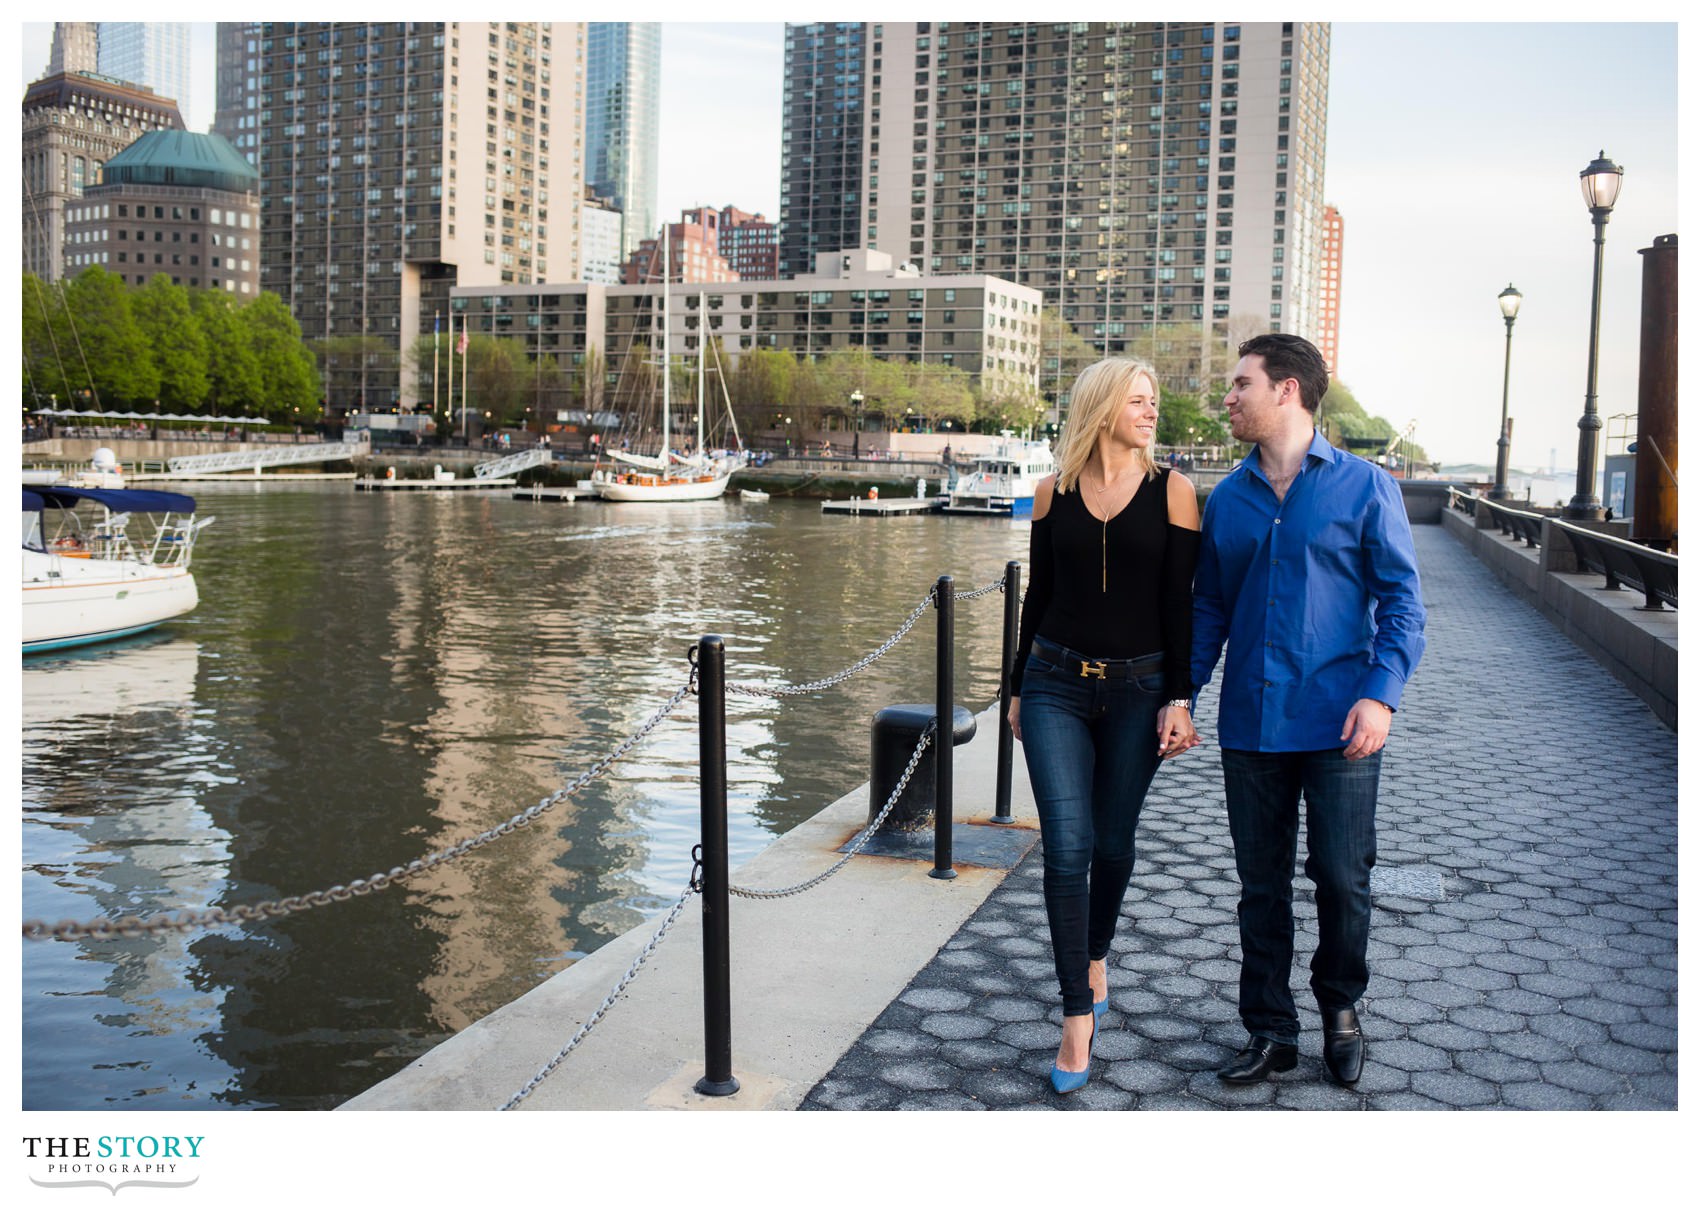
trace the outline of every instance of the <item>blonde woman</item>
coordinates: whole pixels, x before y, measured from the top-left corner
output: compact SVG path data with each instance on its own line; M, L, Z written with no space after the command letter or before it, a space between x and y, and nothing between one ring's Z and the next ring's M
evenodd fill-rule
M1060 1095L1086 1085L1097 1022L1108 1005L1106 962L1134 861L1134 833L1142 803L1160 760L1180 754L1199 742L1190 717L1191 590L1199 543L1199 511L1193 485L1181 473L1157 466L1152 452L1159 414L1156 372L1134 359L1110 358L1087 367L1072 386L1070 412L1057 450L1058 472L1037 487L1033 514L1029 582L1011 681L1010 724L1023 747L1041 822L1046 907L1063 1004L1063 1034L1050 1081Z

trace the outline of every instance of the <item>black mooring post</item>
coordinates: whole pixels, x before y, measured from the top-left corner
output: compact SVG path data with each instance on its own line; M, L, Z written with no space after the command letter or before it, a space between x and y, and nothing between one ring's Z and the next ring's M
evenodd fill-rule
M740 1088L731 1070L728 818L725 725L725 657L723 637L707 634L698 645L699 773L701 793L701 885L703 932L705 1074L694 1086L698 1093L714 1096L732 1095Z
M934 593L937 616L936 691L936 729L933 746L935 750L935 866L928 874L934 879L954 879L952 848L954 705L953 652L954 638L954 593L952 576L944 575L937 580Z
M1013 752L1013 733L1009 724L1010 688L1019 633L1020 589L1020 564L1010 560L1005 569L1002 657L999 704L1000 708L994 814L990 819L993 824L1012 824L1011 795Z

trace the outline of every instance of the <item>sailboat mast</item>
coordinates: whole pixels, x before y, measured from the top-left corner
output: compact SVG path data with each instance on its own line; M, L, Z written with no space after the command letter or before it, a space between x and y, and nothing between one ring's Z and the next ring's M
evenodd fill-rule
M659 454L665 469L670 447L670 329L668 304L670 291L669 229L665 223L662 230L662 251L663 263L661 313L663 344L662 373L663 377L662 426L661 448Z
M706 312L706 293L699 290L699 360L697 379L697 439L695 448L697 456L701 457L705 449L704 442L704 381L706 373L706 360L708 331Z

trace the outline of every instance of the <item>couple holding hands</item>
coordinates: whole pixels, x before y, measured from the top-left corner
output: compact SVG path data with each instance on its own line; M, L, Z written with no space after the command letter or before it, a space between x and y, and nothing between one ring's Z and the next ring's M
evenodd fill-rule
M1130 358L1110 358L1086 368L1075 382L1053 477L1040 484L1034 502L1029 584L1011 680L1010 722L1024 750L1041 823L1046 908L1063 1004L1063 1032L1050 1080L1059 1095L1087 1085L1098 1021L1109 1005L1107 959L1133 866L1137 817L1158 765L1200 743L1191 710L1226 647L1217 721L1226 806L1239 881L1240 1013L1249 1042L1218 1074L1225 1083L1253 1083L1296 1066L1299 1022L1289 983L1294 944L1292 889L1301 797L1306 810L1306 875L1314 882L1319 934L1310 983L1323 1021L1323 1060L1334 1081L1350 1085L1360 1074L1365 1048L1356 1005L1365 988L1380 755L1405 684L1423 652L1425 618L1410 530L1397 484L1379 467L1332 447L1314 427L1314 414L1328 386L1327 364L1309 341L1277 332L1243 342L1225 403L1233 437L1255 448L1211 493L1201 520L1193 484L1153 460L1159 389L1153 369Z

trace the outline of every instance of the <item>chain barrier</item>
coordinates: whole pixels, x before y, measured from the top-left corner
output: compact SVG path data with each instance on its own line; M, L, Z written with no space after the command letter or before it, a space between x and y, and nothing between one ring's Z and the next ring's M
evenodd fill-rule
M567 1056L590 1034L634 978L672 926L688 901L701 889L694 870L691 881L675 903L658 929L601 1004L581 1026L564 1047L498 1109L502 1111L512 1110L525 1099L566 1060Z
M936 721L931 721L923 732L911 758L888 799L875 818L861 833L853 845L838 862L823 872L802 883L786 888L763 890L730 885L729 891L734 895L750 899L778 899L795 895L808 890L834 875L859 853L883 823L896 804L919 763L922 755L936 733Z
M930 590L889 638L867 656L841 671L813 682L777 687L764 687L750 683L728 682L726 688L728 695L778 698L812 693L839 685L871 665L892 649L913 627L929 607L934 605L934 592ZM1004 588L1004 577L971 591L958 592L953 596L960 601L970 600Z
M995 592L1001 592L1005 587L1005 578L1000 576L997 580L972 590L957 592L953 595L956 601L968 601Z
M196 930L240 922L265 921L375 892L453 861L531 823L562 801L580 792L659 726L696 688L697 673L693 655L690 677L642 726L572 782L500 824L446 848L381 873L311 893L225 909L186 910L175 917L163 913L150 917L97 918L83 924L69 919L50 926L37 918L23 922L23 938L37 940L73 941L87 939L103 941L118 937L130 938Z

